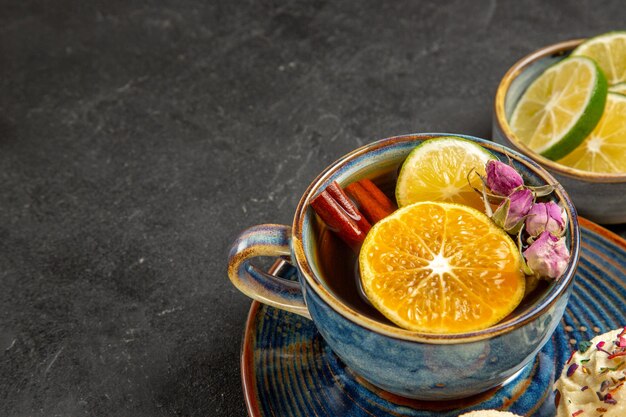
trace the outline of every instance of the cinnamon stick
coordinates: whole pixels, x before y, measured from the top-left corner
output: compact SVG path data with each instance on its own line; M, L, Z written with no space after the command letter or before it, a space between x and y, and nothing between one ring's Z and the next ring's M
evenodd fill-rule
M336 182L333 182L324 190L313 199L310 204L313 209L329 228L339 236L345 242L355 250L359 249L371 227L370 224Z
M350 199L336 181L334 181L325 189L335 201L346 211L350 218L354 220L357 226L366 233L367 233L372 226Z
M388 216L397 209L396 205L369 179L363 179L347 186L345 190L357 204L359 208L372 225L383 218Z

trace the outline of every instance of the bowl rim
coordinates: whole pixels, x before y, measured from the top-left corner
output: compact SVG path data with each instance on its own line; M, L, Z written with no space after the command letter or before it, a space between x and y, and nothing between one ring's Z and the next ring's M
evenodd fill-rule
M374 332L391 338L430 344L454 344L469 343L492 338L515 330L540 317L554 305L568 290L572 286L579 258L580 244L580 233L577 214L571 199L563 188L550 173L529 158L505 146L486 140L467 135L443 133L417 133L385 138L361 147L347 154L330 165L309 185L298 203L292 226L292 258L306 283L330 308L351 322ZM412 331L385 324L368 317L347 306L322 285L309 265L303 242L303 226L310 200L333 175L350 165L350 162L364 155L376 152L406 142L416 142L443 136L454 136L474 141L488 150L495 150L520 163L540 177L548 184L555 184L555 192L564 205L568 218L568 226L571 232L570 261L565 272L542 301L531 309L505 323L500 323L485 329L471 332L450 334L437 334Z
M626 182L626 174L595 173L581 170L565 166L540 155L521 142L513 132L506 118L505 109L504 105L506 96L513 81L527 69L531 65L540 59L548 56L571 51L588 39L582 38L580 39L574 39L553 44L538 49L522 58L509 68L501 80L496 92L494 103L494 109L495 121L502 132L506 137L510 143L516 147L518 151L531 158L553 171L564 176L589 182L604 183L609 183Z

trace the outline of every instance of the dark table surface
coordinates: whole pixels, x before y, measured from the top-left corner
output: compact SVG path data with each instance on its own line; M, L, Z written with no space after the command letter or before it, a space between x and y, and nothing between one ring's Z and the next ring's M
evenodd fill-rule
M226 277L226 256L231 241L242 228L264 222L289 223L301 192L320 170L349 150L379 138L409 132L459 132L489 138L492 100L499 79L518 58L545 44L625 27L626 11L623 1L325 1L242 1L167 0L134 2L115 0L81 1L1 0L0 11L0 416L246 416L240 383L239 358L241 339L250 300L236 291ZM623 225L611 228L626 237Z

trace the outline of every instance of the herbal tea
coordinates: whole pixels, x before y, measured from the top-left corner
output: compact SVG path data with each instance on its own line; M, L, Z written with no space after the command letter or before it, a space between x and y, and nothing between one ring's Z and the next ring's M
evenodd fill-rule
M317 246L318 250L316 262L320 267L325 286L348 306L369 317L387 324L392 323L378 311L368 300L361 287L359 270L358 253L342 240L321 220L316 226ZM381 189L390 200L394 201L393 192L397 178L396 171L390 172L371 179L375 185Z
M402 328L429 333L457 333L481 329L494 325L535 300L539 292L532 292L535 287L548 285L538 279L557 279L570 258L563 237L565 221L562 209L544 198L553 191L549 187L537 188L524 185L524 180L513 168L497 160L480 146L462 139L450 137L426 141L416 147L404 162L397 177L394 172L384 173L375 178L345 185L345 193L335 182L311 200L311 205L318 215L318 261L326 287L350 307L376 320L394 323ZM400 209L396 209L394 196L399 196ZM479 211L478 201L483 202L483 212Z

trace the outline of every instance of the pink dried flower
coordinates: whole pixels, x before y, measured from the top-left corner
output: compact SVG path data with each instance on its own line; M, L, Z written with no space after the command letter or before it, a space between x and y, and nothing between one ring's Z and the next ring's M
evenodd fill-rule
M565 243L565 239L556 237L546 230L523 252L528 266L533 272L537 276L545 278L555 279L561 276L567 267L570 257L569 251Z
M553 202L546 203L538 203L534 204L528 213L528 217L526 219L526 230L533 238L539 235L546 230L556 236L562 236L565 230L567 221L566 212L557 204Z
M487 185L494 194L504 196L508 196L524 184L523 180L519 173L512 167L500 161L492 160L486 164L486 181Z
M528 213L532 206L534 197L531 191L527 189L521 189L514 192L502 202L496 210L492 218L497 225L508 231L515 229L523 220L525 215Z

